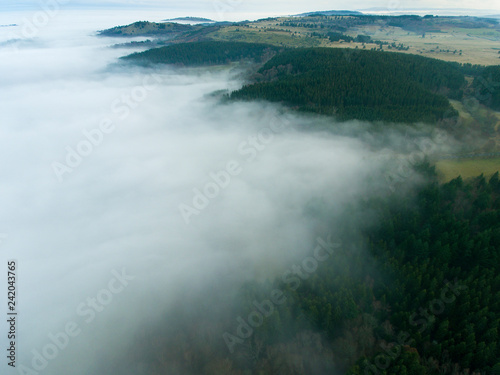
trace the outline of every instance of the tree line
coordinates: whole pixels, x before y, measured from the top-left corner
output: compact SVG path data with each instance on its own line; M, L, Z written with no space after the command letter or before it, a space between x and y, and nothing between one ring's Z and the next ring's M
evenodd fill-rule
M461 98L466 81L462 72L456 66L443 61L414 55L345 49L318 48L291 49L279 54L265 64L259 71L255 81L230 94L229 98L235 100L249 100L262 99L274 102L281 102L299 110L331 115L343 120L352 119L411 123L420 121L433 123L454 112L446 96L454 98Z
M122 57L122 60L148 64L172 64L186 66L201 66L222 65L237 61L246 60L251 60L255 62L262 62L271 57L281 49L275 46L258 43L232 42L205 41L194 43L182 43L156 48Z

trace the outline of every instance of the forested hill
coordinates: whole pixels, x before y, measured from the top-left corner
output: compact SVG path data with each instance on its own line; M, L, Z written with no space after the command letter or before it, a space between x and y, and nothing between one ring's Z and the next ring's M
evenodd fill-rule
M446 96L458 99L463 95L462 90L466 82L463 74L458 66L439 60L406 54L348 49L314 48L285 50L267 62L260 70L254 82L231 94L229 98L249 100L261 99L276 102L282 102L300 110L336 116L341 119L380 120L411 123L420 121L435 122L454 112Z
M228 42L206 41L207 42L189 43L181 43L129 55L121 58L124 60L141 63L166 64L172 64L188 66L203 66L227 64L227 63L249 59L258 62L263 62L275 55L280 49L279 47L258 43Z
M159 36L174 35L194 30L192 25L185 25L177 23L159 23L144 21L140 21L129 25L114 27L110 29L99 31L98 36L119 37L142 36Z

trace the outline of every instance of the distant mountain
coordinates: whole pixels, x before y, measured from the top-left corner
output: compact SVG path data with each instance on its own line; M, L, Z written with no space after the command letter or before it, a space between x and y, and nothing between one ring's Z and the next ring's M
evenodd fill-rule
M430 14L442 16L468 16L483 17L496 18L499 16L495 10L459 8L407 8L389 9L386 7L373 7L360 9L358 10L366 15L374 14L383 15L405 15L409 14L422 15Z
M195 17L179 17L177 18L162 20L165 22L173 22L177 21L188 22L210 23L216 22L212 20L211 19Z
M342 10L333 10L331 11L319 11L304 13L296 15L294 16L301 17L305 17L313 15L335 16L361 15L363 15L364 14L358 11Z
M264 62L279 52L281 48L274 46L261 43L231 42L209 41L194 43L183 43L175 44L159 48L154 48L147 51L131 54L120 59L146 65L153 64L172 64L184 66L204 66L223 65L238 61L248 60L252 60L256 62Z
M140 21L129 25L114 27L110 29L104 30L98 32L98 36L119 37L142 36L172 36L191 31L196 28L194 26L175 23L159 23L144 21Z

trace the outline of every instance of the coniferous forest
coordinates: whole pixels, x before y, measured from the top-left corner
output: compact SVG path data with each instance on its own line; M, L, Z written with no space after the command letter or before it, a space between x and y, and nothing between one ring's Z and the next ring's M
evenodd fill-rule
M259 43L225 42L206 41L197 43L183 43L152 49L122 57L123 60L147 64L171 64L183 66L201 66L222 65L237 61L248 60L255 62L260 62L273 56L280 49L277 47Z
M398 122L437 122L447 113L453 111L446 97L460 98L465 81L464 75L457 66L438 60L398 53L385 53L348 49L313 48L288 50L274 57L259 70L256 81L231 94L230 98L250 100L259 99L285 103L299 110L331 115L343 120L354 119L375 121L380 120Z
M473 83L474 88L477 90L480 97L486 99L486 104L495 110L500 111L500 65L495 66L489 66L482 69L480 74L476 77Z
M124 56L122 60L142 64L169 64L181 66L205 66L222 65L245 60L265 64L251 77L248 84L227 96L233 100L266 100L285 104L297 110L335 116L340 120L356 119L370 121L383 121L408 123L423 122L431 123L459 115L449 103L449 99L461 100L466 86L465 74L475 74L477 86L484 87L478 82L495 73L494 69L483 70L475 66L470 67L425 57L399 53L385 53L378 51L334 48L306 48L286 49L259 43L205 41L203 42L174 44ZM493 106L498 98L492 97Z
M438 184L433 166L423 163L416 168L427 181L410 194L394 193L383 198L369 198L344 213L345 219L331 230L340 235L329 258L322 262L314 272L304 272L264 282L249 282L236 292L211 290L212 300L194 309L181 302L165 316L166 321L180 323L163 330L153 327L141 330L129 359L150 358L151 373L194 374L342 374L357 375L370 374L399 375L476 374L495 375L500 373L500 347L498 343L500 324L500 185L498 173L486 180L482 175L466 183L459 178L442 185ZM376 218L377 224L361 230L350 224L360 220L360 213ZM266 317L255 329L249 325L252 311L261 311ZM275 304L269 304L274 292ZM215 313L213 304L221 307ZM238 332L247 334L241 339Z

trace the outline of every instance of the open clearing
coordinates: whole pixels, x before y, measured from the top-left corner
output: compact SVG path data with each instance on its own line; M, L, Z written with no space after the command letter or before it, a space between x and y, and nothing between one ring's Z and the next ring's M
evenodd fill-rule
M374 25L365 25L349 29L345 34L355 37L360 34L371 36L373 40L378 40L389 43L404 44L405 47L409 47L409 51L400 51L383 46L384 51L409 53L453 62L487 65L500 65L500 30L488 28L475 28L441 27L440 32L432 32L420 33L410 32L399 27ZM290 18L279 18L272 20L263 20L251 23L247 26L239 27L239 36L234 33L235 27L229 27L218 32L217 37L223 40L240 40L256 42L263 41L273 44L292 47L310 47L314 46L354 48L363 48L362 43L331 43L326 39L319 38L311 34L318 32L317 28L281 26L279 25ZM371 43L366 43L366 49L374 48L378 45Z
M478 176L482 173L485 177L489 177L499 170L500 172L500 157L495 158L485 159L473 159L451 160L441 160L435 163L439 179L442 182L447 182L459 176L460 176L464 179L470 178Z

